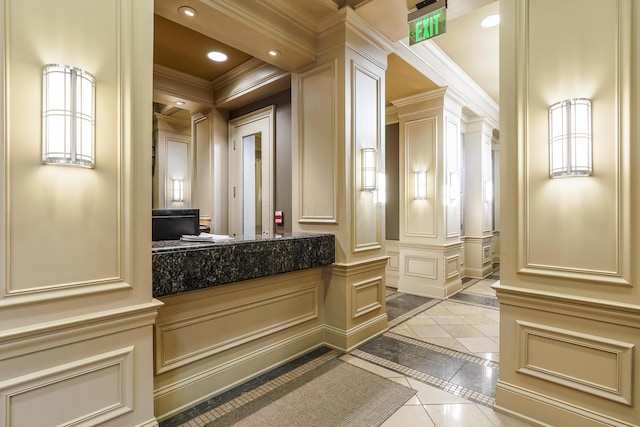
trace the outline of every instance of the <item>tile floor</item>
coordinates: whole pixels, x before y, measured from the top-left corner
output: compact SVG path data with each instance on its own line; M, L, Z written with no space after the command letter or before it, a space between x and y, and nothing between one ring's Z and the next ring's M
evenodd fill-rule
M349 353L339 356L342 360L368 370L376 374L417 390L417 394L381 425L385 427L435 426L439 427L460 426L505 426L516 427L528 424L492 410L499 367L499 307L492 286L499 279L498 272L484 280L464 279L463 291L444 301L402 294L391 288L387 289L387 310L389 318L389 331ZM232 390L160 423L160 427L197 427L211 421L211 416L225 407L235 411L234 403L244 395L283 378L317 359L332 357L333 350L321 348Z

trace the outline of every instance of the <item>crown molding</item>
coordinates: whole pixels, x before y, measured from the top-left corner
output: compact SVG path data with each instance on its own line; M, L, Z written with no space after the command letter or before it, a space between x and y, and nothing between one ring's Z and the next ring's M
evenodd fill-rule
M401 58L423 74L439 86L448 87L456 96L462 100L462 104L479 116L485 117L494 128L499 128L499 105L431 40L409 47L407 38L394 43L394 52Z

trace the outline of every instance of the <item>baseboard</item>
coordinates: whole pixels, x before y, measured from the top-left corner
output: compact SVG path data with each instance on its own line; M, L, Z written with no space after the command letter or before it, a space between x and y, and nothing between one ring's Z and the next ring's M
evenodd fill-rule
M476 279L483 279L493 274L493 263L485 265L481 268L465 268L465 276L470 277Z
M388 330L388 318L386 313L383 313L366 322L346 331L329 325L325 325L325 345L341 351L348 352L367 341L380 335Z
M445 299L462 290L462 280L458 279L445 285L430 286L430 285L401 281L398 282L398 291L409 294L414 295L432 298Z
M139 424L135 427L158 427L158 422L154 417L154 419L146 421L146 422Z
M496 402L493 409L497 412L504 413L537 426L565 426L598 427L612 426L621 427L632 427L638 425L633 423L619 420L560 400L549 396L545 395L508 383L498 381L496 388Z

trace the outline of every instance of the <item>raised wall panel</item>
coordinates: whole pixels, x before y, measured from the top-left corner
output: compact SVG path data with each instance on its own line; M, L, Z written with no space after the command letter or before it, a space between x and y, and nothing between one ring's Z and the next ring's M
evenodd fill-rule
M436 280L438 279L438 259L429 257L414 255L404 255L405 264L404 269L405 275Z
M36 8L32 3L14 0L3 0L0 5L7 14L2 27L2 60L7 92L2 95L2 110L13 114L4 114L0 147L3 174L2 187L3 210L0 241L3 268L0 278L0 305L6 306L31 301L108 289L128 288L126 250L131 238L124 219L130 206L127 202L131 188L124 185L131 129L125 126L121 115L129 101L122 82L130 76L119 68L130 66L131 59L127 52L133 38L125 22L130 19L128 3L116 0L91 4L78 0L68 0L64 6L53 2L39 2ZM42 66L50 63L62 63L86 69L96 77L96 166L92 169L41 165L41 130L39 114L32 114L41 110L41 80Z
M318 282L304 287L282 291L275 294L267 294L237 303L233 307L212 305L211 309L193 316L167 322L159 322L156 326L156 373L162 373L195 362L260 338L319 317ZM231 329L229 325L236 325Z
M352 289L351 302L352 300L351 315L352 319L359 317L371 312L376 311L383 307L384 289L382 277L378 276L352 284Z
M446 276L447 280L456 278L460 276L460 259L459 255L455 255L451 256L447 256L445 259L446 265Z
M299 223L337 223L338 160L337 111L337 60L320 66L299 76L298 101L300 110L298 127L299 151L298 165L299 177Z
M211 127L210 119L207 116L203 116L194 121L194 139L195 149L197 153L195 157L196 164L193 182L195 183L194 206L198 207L200 211L200 218L202 223L210 226L213 216L213 187L212 158Z
M519 361L517 372L578 390L630 406L632 405L634 357L635 345L606 338L519 320Z
M519 270L523 273L582 279L605 283L629 284L631 263L631 233L629 229L631 214L631 177L627 159L632 157L630 135L630 104L625 99L631 91L631 80L625 76L631 64L631 44L628 40L632 26L631 0L609 1L606 7L585 8L581 0L556 1L552 0L524 0L518 12L518 58L516 72L518 79L518 110L523 113L523 125L519 133L518 142L524 156L522 166L519 170L518 202L524 207L518 214L520 251ZM558 101L576 97L590 98L592 102L593 126L593 176L549 179L548 106ZM578 9L582 10L579 19L565 19ZM581 50L575 46L588 46L588 52ZM549 55L549 52L564 52L568 54Z
M388 262L387 267L388 270L397 271L399 270L399 252L395 251L389 251L389 250L385 253L390 257Z
M353 194L353 212L352 219L353 239L353 252L359 252L374 249L380 249L382 245L382 226L381 209L376 200L377 194L372 191L361 191L361 159L360 150L364 148L376 148L377 170L383 170L384 151L381 141L380 107L382 100L382 87L381 77L369 71L353 61L351 69L353 83L352 87L353 107L352 113L353 141L352 165L353 181L357 185Z
M168 208L182 208L190 206L190 183L191 173L189 165L189 140L177 138L167 135L163 135L164 143L166 146L166 163L165 174L160 174L165 176L165 192L164 197L165 201L164 205ZM177 201L173 199L173 189L172 187L173 179L180 179L183 183L183 197L182 201Z
M460 192L459 188L455 188L455 176L460 176L460 120L451 114L445 114L445 125L446 129L444 142L446 155L445 160L445 175L444 179L447 187L443 192L446 220L445 226L447 238L454 238L460 236L460 213L459 194L452 194ZM456 180L460 183L460 177Z
M128 347L68 363L0 382L0 423L0 427L48 425L98 425L132 411L134 407L133 357L134 347Z
M487 186L491 186L492 193L495 186L493 182L492 169L493 171L492 159L491 138L487 135L483 133L482 136L482 146L481 150L482 156L481 163L482 161L482 207L482 229L483 233L489 233L493 231L493 200L488 200L487 190Z
M437 139L437 116L405 122L405 166L404 170L407 176L405 177L406 187L405 210L406 236L415 237L437 237L437 204L436 200L437 176L437 159L436 155ZM415 200L415 193L414 188L416 171L427 171L427 200Z

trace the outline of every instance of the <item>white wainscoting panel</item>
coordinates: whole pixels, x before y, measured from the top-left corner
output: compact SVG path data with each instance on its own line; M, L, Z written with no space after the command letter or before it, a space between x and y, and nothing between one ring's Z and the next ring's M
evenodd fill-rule
M34 426L45 425L67 426L78 425L96 425L106 422L133 410L133 363L134 347L127 347L98 355L7 380L0 383L0 427Z
M518 321L519 362L517 371L521 373L627 405L632 406L634 353L635 344L629 343L525 321Z

